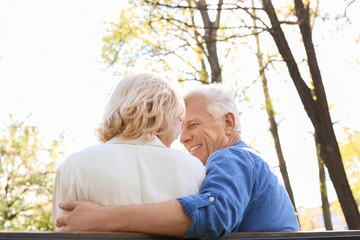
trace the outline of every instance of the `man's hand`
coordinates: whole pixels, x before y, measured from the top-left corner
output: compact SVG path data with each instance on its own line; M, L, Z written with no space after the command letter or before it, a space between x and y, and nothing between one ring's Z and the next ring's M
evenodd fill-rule
M184 212L180 203L176 200L173 200L159 203L134 205L102 206L98 204L86 201L72 201L60 203L59 207L64 210L70 212L56 219L56 227L60 228L59 231L66 232L134 232L158 235L172 236L179 237L183 237L191 223L191 219Z
M99 232L110 231L110 229L106 229L106 223L104 226L104 219L101 220L102 212L106 210L106 207L103 207L98 204L86 201L71 201L67 202L63 202L59 204L59 208L70 212L57 218L55 226L61 229L58 229L63 232Z

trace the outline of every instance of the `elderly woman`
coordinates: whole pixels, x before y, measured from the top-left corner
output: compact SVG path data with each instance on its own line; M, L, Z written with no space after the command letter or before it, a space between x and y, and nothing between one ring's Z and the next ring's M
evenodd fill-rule
M53 221L64 212L57 206L61 201L76 200L88 200L104 205L135 204L156 202L174 199L183 196L197 193L205 177L205 170L203 164L196 158L186 153L168 148L181 132L181 120L184 115L185 109L183 100L167 83L155 76L148 74L138 74L125 77L117 86L107 104L102 122L97 130L97 134L102 144L90 147L69 156L59 168L56 175L53 197Z

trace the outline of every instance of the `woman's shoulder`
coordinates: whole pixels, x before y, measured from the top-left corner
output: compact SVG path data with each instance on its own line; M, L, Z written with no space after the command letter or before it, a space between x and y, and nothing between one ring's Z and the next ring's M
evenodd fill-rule
M170 148L166 148L167 154L172 155L176 157L178 157L182 159L192 160L196 159L197 161L198 159L187 152L182 151L177 149Z
M65 166L69 165L78 164L83 161L88 161L88 159L92 157L95 152L102 152L104 148L104 145L94 145L72 153L67 156L65 160L61 165L61 166Z
M204 167L204 166L199 159L186 152L181 151L176 149L167 148L163 148L161 152L158 153L163 157L165 161L171 161L171 163L175 163L178 165L188 166L195 167Z
M177 159L176 157L177 163L190 171L189 168L193 169L197 171L205 171L205 167L201 161L197 158L188 153L182 152L177 150L173 150L176 151L173 153L177 155Z

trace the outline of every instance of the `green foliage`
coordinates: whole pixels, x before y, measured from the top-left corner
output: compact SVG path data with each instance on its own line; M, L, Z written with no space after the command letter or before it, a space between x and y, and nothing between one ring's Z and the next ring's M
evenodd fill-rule
M103 38L104 44L102 56L105 62L111 65L116 63L121 64L122 70L127 69L122 73L129 74L131 68L137 64L141 64L145 68L164 68L165 65L169 66L164 59L170 52L176 50L171 48L176 45L178 47L178 43L174 42L175 32L173 30L175 26L171 25L166 19L173 18L177 11L159 12L156 7L149 5L142 1L130 1L133 7L121 11L118 24L111 24L106 35ZM181 59L183 54L172 54Z
M301 231L309 231L324 230L325 228L322 214L323 215L321 207L311 207L307 208L305 207L301 207L296 210L298 210L301 227ZM335 201L331 203L330 204L332 224L334 229L337 230L347 230L347 224L344 217L339 201Z
M200 12L195 8L195 1L192 0L188 1L183 0L178 2L162 0L143 1L135 0L129 1L130 8L121 11L118 23L109 25L109 29L103 39L104 44L102 56L105 62L111 65L117 63L121 68L121 74L130 74L132 68L137 66L145 69L159 72L160 69L171 70L177 73L176 77L179 81L194 80L198 80L204 83L208 83L210 70L204 36L204 27L200 16ZM233 42L227 35L232 36L235 34L232 29L227 29L225 27L219 29L219 39L225 39L218 42L217 45L222 48L219 52L221 59L225 59L236 47Z
M347 136L344 141L339 142L339 145L344 165L350 186L354 196L359 206L360 202L360 132L357 131L351 132L347 129L344 130Z
M316 229L320 229L323 228L322 221L321 216L322 218L322 213L321 208L309 208L301 207L297 209L297 210L299 214L299 221L301 225L301 230L304 231L312 231Z
M34 126L28 126L23 122L14 121L11 116L11 124L5 129L0 129L0 226L0 230L13 230L30 231L34 230L43 231L49 231L54 230L51 214L51 206L53 185L53 181L56 167L55 163L57 158L61 153L59 150L60 142L54 140L49 148L45 148L42 138L40 140L38 128Z

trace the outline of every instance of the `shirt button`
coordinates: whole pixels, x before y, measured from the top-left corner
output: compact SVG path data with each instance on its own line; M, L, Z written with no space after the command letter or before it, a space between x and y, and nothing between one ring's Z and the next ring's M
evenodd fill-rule
M212 202L216 199L215 198L211 196L210 198L209 196L209 201Z

